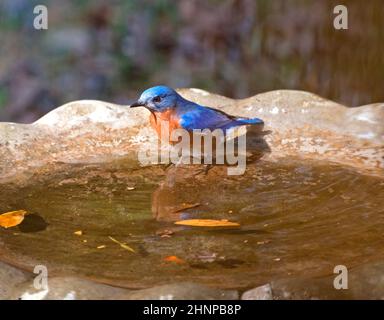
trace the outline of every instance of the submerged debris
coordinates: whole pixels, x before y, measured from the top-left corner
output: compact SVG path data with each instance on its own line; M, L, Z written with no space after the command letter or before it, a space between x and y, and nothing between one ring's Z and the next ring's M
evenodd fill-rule
M110 236L108 236L109 239L118 244L124 249L129 251L135 253L135 250L126 244L121 242L120 242L112 237Z
M171 237L174 233L174 231L172 230L167 229L164 229L156 231L156 235L157 235L163 238L167 238Z

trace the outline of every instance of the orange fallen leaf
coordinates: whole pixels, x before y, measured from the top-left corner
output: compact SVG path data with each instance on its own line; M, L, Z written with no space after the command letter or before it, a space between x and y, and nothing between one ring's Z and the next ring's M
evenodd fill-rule
M7 228L19 225L24 219L24 217L27 212L24 210L17 210L19 211L14 211L5 213L0 215L0 226L6 228Z
M179 258L176 256L168 256L164 258L164 261L177 263L178 264L182 264L186 262L184 260Z
M175 224L180 225L190 226L205 227L238 227L241 225L238 223L225 220L201 219L190 219L188 220L182 220L175 222Z

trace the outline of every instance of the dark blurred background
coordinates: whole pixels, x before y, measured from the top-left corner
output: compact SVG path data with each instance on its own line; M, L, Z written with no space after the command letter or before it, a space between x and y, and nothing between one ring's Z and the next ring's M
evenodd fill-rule
M84 99L98 99L125 104L135 99L142 90L157 84L165 84L175 87L196 87L239 99L274 89L295 89L311 91L327 98L352 106L384 101L384 0L351 0L347 1L317 0L162 0L101 1L70 0L0 0L0 121L32 122L53 108L71 100ZM47 5L49 12L49 30L34 30L33 25L33 7L38 4ZM346 4L349 14L349 30L335 30L333 26L333 7L338 4Z

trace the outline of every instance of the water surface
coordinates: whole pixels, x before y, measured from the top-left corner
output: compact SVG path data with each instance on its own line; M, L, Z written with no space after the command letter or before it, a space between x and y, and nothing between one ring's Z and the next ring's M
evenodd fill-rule
M0 230L1 259L28 269L37 264L46 264L51 274L72 274L131 288L146 287L178 281L194 281L218 287L247 288L282 278L297 277L318 277L332 274L335 265L343 264L350 268L382 260L384 255L384 179L358 174L352 169L333 164L297 159L285 159L278 162L261 161L248 166L245 176L226 176L220 168L189 175L190 169L145 169L133 171L125 167L123 163L109 165L75 166L45 177L21 188L10 185L0 185L0 212L23 209L30 213L19 227ZM204 228L176 226L173 221L188 218L226 219L240 223L240 228ZM126 244L136 252L130 252L112 241L109 236ZM168 256L177 256L182 261L165 261ZM197 205L184 211L179 208ZM73 234L81 229L82 235Z

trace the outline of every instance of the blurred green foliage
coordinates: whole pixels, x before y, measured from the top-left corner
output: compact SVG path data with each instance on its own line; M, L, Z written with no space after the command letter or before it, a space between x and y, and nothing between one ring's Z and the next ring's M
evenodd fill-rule
M134 99L141 90L157 84L165 84L175 87L197 87L232 97L240 98L275 89L290 89L307 90L351 106L384 101L384 92L381 85L384 72L384 12L381 0L360 1L351 0L346 3L349 11L349 30L337 32L333 27L333 7L340 3L335 0L274 0L165 0L153 1L147 0L109 1L93 0L1 0L0 5L0 33L2 41L0 48L0 83L4 106L0 112L0 120L31 121L64 102L77 99L97 99L126 103ZM33 7L38 4L46 5L49 12L49 30L41 31L33 29Z

